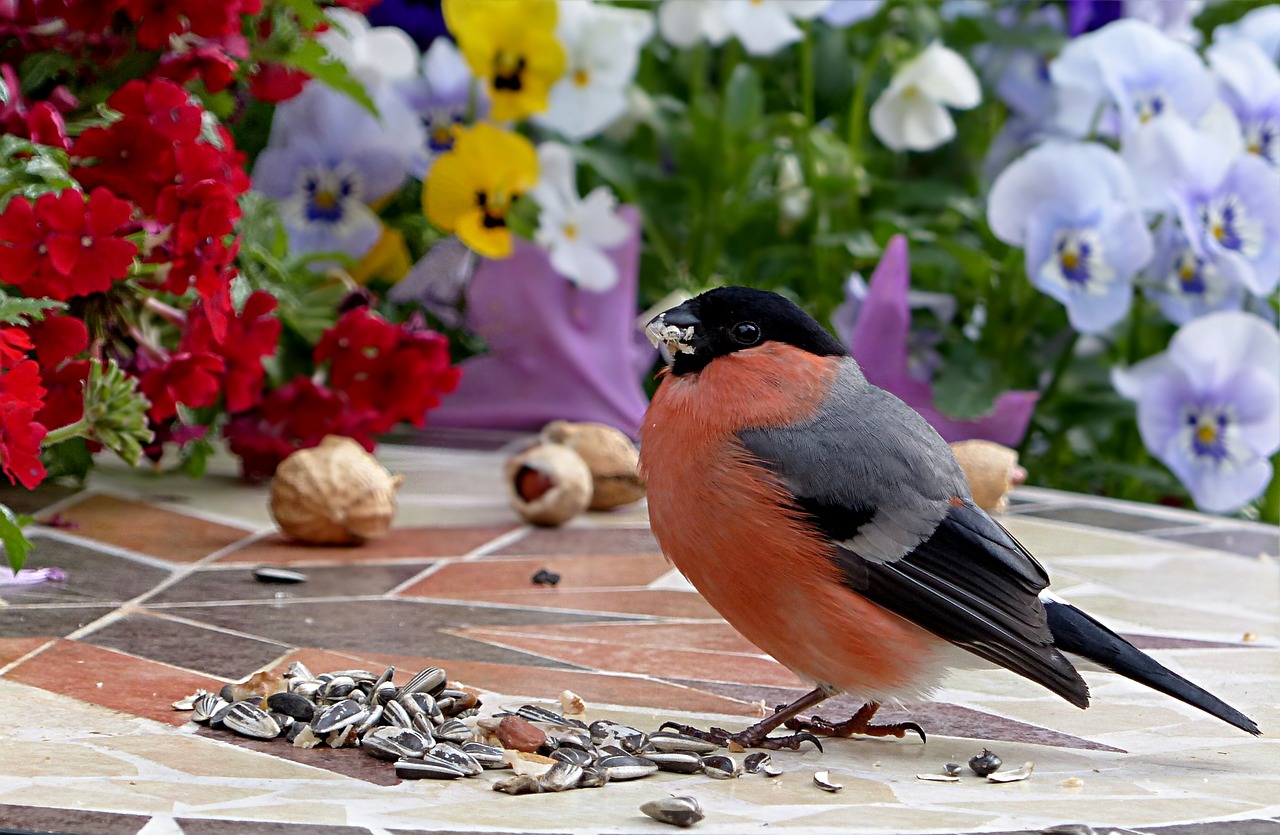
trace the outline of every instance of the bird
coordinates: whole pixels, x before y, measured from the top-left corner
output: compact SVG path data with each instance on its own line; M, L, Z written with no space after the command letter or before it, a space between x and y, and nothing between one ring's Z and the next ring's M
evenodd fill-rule
M1253 735L1261 732L1247 716L1148 656L1090 615L1048 592L1049 576L1039 561L971 498L968 482L949 447L924 418L892 394L870 383L844 346L796 304L773 291L726 285L709 290L652 318L646 333L667 361L639 432L640 470L646 483L651 530L665 555L717 612L745 638L814 686L812 690L739 733L668 722L667 727L724 745L797 749L806 741L822 747L818 737L926 735L917 722L873 723L882 702L927 697L950 669L1002 667L1037 683L1080 708L1089 706L1089 688L1075 664L1091 662L1189 704ZM851 718L839 722L800 715L839 692L854 695L866 702ZM770 735L784 725L792 734Z

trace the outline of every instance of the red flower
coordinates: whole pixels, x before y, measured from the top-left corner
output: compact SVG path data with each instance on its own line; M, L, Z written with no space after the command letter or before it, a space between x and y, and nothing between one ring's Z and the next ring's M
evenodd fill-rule
M346 394L355 408L370 410L377 415L369 427L372 432L385 432L402 420L421 426L428 410L439 404L439 395L451 391L456 387L460 372L450 364L447 342L443 336L424 328L393 325L362 307L349 311L322 337L315 350L316 363L329 362L329 382L333 388Z
M34 347L30 338L26 333L17 328L2 328L0 332L0 370L11 368L27 358L27 355Z
M22 94L20 81L14 69L7 63L0 66L0 81L8 91L8 97L0 106L0 132L12 134L30 139L34 142L67 150L69 145L62 113L76 106L76 101L65 86L59 86L48 94L48 100L30 104Z
M139 380L139 388L152 403L148 413L153 421L161 422L177 414L177 405L181 404L191 408L199 408L213 404L217 400L219 392L219 378L224 368L223 359L210 353L180 353L171 356L167 362L144 372Z
M44 370L54 369L62 363L83 352L88 347L88 329L82 320L73 316L53 314L27 326L26 333L34 345L37 360Z
M205 309L207 302L201 304L192 311L182 342L182 350L193 352L199 351L217 353L224 361L223 393L226 410L233 415L250 409L262 400L262 384L265 374L261 359L275 352L282 325L274 315L278 300L265 291L256 291L247 300L240 315L228 318L225 334L220 339L216 337Z
M232 419L224 430L231 451L241 459L242 472L248 478L269 478L283 459L297 449L315 446L329 433L352 437L372 452L374 444L366 428L369 413L358 413L351 409L342 396L313 382L310 378L301 376L270 393L257 408Z
M0 218L0 278L32 297L46 296L59 300L108 290L114 281L127 275L137 248L132 242L113 236L131 219L132 207L103 188L98 188L87 198L75 189L67 189L59 194L42 194L33 205L27 199L13 199Z
M76 422L84 416L84 389L90 366L89 361L84 359L67 362L52 370L46 367L42 371L43 381L47 389L44 405L36 414L36 420L47 427L63 427Z
M214 38L240 31L240 13L255 14L260 8L260 0L248 0L242 3L235 0L221 0L214 2L207 0L125 0L124 7L130 18L137 23L137 41L144 49L161 50L166 49L171 35L182 35L188 32L207 38Z
M34 489L43 481L46 471L39 458L42 441L47 433L45 426L35 420L35 409L16 402L0 400L0 468L12 483L20 483L29 490Z
M179 296L194 284L201 295L208 299L227 285L238 246L235 242L227 244L227 238L234 230L234 222L240 215L239 207L230 186L213 180L205 180L189 185L168 186L160 195L155 216L161 222L171 224L167 241L151 257L168 261L170 266L162 287Z
M271 104L282 102L297 96L312 76L302 71L275 62L263 62L256 73L250 79L249 91L251 96L260 101Z
M196 77L200 78L208 92L215 93L227 88L232 83L238 64L221 46L205 43L182 52L168 52L161 59L155 71L156 75L173 80L179 83L184 83Z

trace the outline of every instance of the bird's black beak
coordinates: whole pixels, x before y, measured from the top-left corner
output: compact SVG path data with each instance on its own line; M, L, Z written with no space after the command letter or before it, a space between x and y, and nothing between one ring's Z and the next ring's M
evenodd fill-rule
M646 333L651 343L661 351L665 360L670 364L676 355L683 353L690 354L694 353L694 340L699 334L701 322L697 315L696 299L692 299L660 314L650 321L646 327Z

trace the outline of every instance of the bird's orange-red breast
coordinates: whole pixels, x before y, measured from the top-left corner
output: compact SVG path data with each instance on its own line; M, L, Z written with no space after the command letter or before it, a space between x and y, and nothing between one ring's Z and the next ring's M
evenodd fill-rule
M820 357L784 343L768 343L754 350L721 357L695 375L664 375L641 430L641 470L648 485L650 524L665 554L721 615L753 643L797 674L824 687L884 698L927 690L937 673L936 664L949 646L929 632L865 599L845 586L830 555L831 543L800 516L784 486L745 449L737 434L745 430L803 423L821 407L839 373L839 358Z

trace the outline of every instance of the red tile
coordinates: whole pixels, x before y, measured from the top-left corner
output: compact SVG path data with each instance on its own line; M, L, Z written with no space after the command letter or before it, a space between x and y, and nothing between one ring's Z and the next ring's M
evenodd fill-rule
M69 531L77 535L174 562L194 562L249 536L248 530L205 520L143 502L102 494L93 494L58 512L61 520L76 525Z
M436 597L506 604L538 609L548 608L602 613L651 615L665 617L703 619L719 619L719 615L697 594L677 591L641 589L607 590L579 590L552 588L536 588L529 591L487 591L482 589L462 590L447 594L435 593Z
M56 644L17 666L6 674L6 678L109 708L175 725L185 724L190 713L172 710L171 703L201 688L216 691L224 684L216 679L114 651L74 641L59 640Z
M803 688L805 683L771 658L758 654L735 654L677 649L681 642L667 645L659 651L654 647L627 643L553 638L541 635L519 635L515 626L502 629L475 628L456 631L462 635L513 649L526 651L557 660L606 672L627 673L673 678L723 682L738 682L769 686ZM632 633L643 633L643 626L637 626Z
M543 591L547 588L533 584L531 579L541 568L559 574L561 578L553 590L559 592L566 589L635 587L646 586L670 570L670 565L659 555L632 556L548 557L524 559L483 559L446 565L401 593L407 596L426 597L460 597L473 598L477 590Z
M587 555L660 553L660 548L648 527L638 528L570 528L536 529L494 552L500 554L526 556L547 555Z
M682 687L645 678L568 670L404 656L370 654L369 659L374 665L394 665L399 670L414 672L428 665L441 666L446 672L451 682L508 696L554 701L567 688L582 697L589 704L608 704L667 710L750 715L756 710L754 705L688 687Z
M47 643L49 639L40 637L32 638L14 638L0 639L0 667L4 667Z
M219 563L284 565L305 563L312 564L344 564L371 561L451 557L462 556L515 528L515 526L498 526L442 528L393 528L386 537L355 546L317 546L294 542L279 534L272 534L221 557Z
M485 627L486 631L496 634L511 633L521 635L626 644L665 650L674 646L718 652L763 655L763 651L748 641L729 624L720 620L691 623L637 622L577 624L537 624Z

